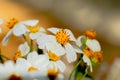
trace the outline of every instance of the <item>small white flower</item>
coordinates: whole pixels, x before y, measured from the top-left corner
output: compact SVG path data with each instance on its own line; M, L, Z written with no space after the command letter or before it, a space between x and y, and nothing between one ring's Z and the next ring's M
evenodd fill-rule
M29 35L32 40L35 39L36 39L40 36L45 34L46 31L45 30L43 27L36 27L36 30L35 27L32 27L31 30L33 29L34 32L30 31L30 34ZM37 30L38 28L38 32ZM30 29L30 28L29 27L29 29Z
M75 38L71 31L68 29L66 29L52 28L47 29L55 35L45 35L38 38L37 41L38 45L40 49L44 49L44 46L48 44L49 43L53 43L60 46L62 48L63 48L66 54L67 59L69 63L73 62L77 59L76 50L72 45L71 42L75 42L76 39ZM54 48L56 47L55 45Z
M44 51L45 55L46 53L47 59L48 61L49 59L49 65L48 63L49 68L53 68L57 70L58 69L62 72L64 72L66 68L65 64L60 60L60 58L63 54L64 56L64 50L57 48L60 46L56 46L56 48L54 47L55 45L50 43L48 44L47 45Z
M1 77L0 75L0 80L9 80L13 79L24 80L32 80L32 79L28 72L26 72L25 67L22 65L18 65L16 64L12 61L7 61L3 64L0 64L0 73Z
M30 51L30 47L27 42L25 42L19 46L18 49L22 54L23 56L27 55Z
M27 55L27 59L22 58L18 58L16 62L16 63L20 65L24 65L25 68L26 66L26 70L30 72L33 71L38 71L44 69L46 69L48 61L48 60L45 59L44 55L37 55L39 54L35 51L32 52ZM44 62L44 63L43 64L43 62Z
M79 53L83 53L83 60L86 64L87 63L88 66L90 66L91 73L92 71L92 65L90 57L93 53L94 55L94 52L100 52L101 50L101 48L99 42L95 39L90 39L85 36L81 36L77 38L76 43L81 49L83 46L83 45L87 47L89 50L86 49L86 51L84 48L82 52ZM83 41L84 39L85 41ZM84 42L84 44L82 43Z
M30 52L30 48L27 42L25 42L18 47L18 50L15 54L14 59L16 62L17 58L24 57Z
M26 26L35 26L38 22L38 20L29 20L18 22L18 20L17 20L15 18L11 19L11 20L8 24L8 26L10 29L8 33L6 35L2 41L2 44L5 45L7 44L10 38L12 33L16 36L19 36L17 37L24 35L28 32L29 32L29 31Z

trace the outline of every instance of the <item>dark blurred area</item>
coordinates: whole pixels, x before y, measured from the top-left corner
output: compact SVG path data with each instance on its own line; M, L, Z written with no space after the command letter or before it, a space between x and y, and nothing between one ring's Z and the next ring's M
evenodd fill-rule
M40 21L40 25L46 28L51 27L57 27L68 28L72 30L76 37L83 34L84 31L88 29L92 29L96 31L97 33L97 38L100 42L102 48L103 54L104 59L102 63L101 63L96 67L94 67L94 69L93 73L91 73L95 78L95 80L119 80L119 76L117 71L119 71L120 70L119 66L120 60L118 60L120 56L120 10L120 0L1 0L0 3L1 7L0 8L0 18L2 18L6 21L10 19L8 18L15 17L21 20L32 19L39 19ZM13 39L14 41L11 40L8 47L3 47L5 50L4 52L10 57L11 57L11 54L7 54L8 53L11 51L15 52L13 51L18 47L10 47L10 45L17 46L21 41L13 36ZM1 35L0 40L3 38L8 30L6 27L3 27L5 25L2 25L3 31L3 35ZM112 67L117 64L118 64L117 67L118 68ZM114 72L117 75L112 76ZM19 43L15 43L19 40L20 41ZM116 59L117 57L117 61L116 63ZM69 70L71 68L70 66Z

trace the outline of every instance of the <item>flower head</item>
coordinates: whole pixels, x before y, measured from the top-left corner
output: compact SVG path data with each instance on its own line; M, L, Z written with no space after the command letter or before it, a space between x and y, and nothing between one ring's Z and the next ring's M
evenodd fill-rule
M60 51L59 48L59 46L56 46L55 50L54 47L55 45L50 43L48 44L47 45L44 51L44 52L47 57L47 60L49 60L49 65L48 63L49 68L53 68L57 70L58 69L62 72L64 72L66 68L66 67L62 60L60 60L60 58L63 54L64 56L64 51Z
M30 52L30 48L27 42L25 42L19 46L18 49L18 50L15 54L14 58L13 58L15 62L17 59L18 58L24 57Z
M5 37L4 38L2 42L2 44L6 45L10 38L13 32L14 35L19 37L20 36L24 35L29 31L26 26L35 26L38 22L38 20L28 20L19 22L17 19L13 18L9 20L11 21L8 22L8 25L7 25L10 30L9 31Z
M40 49L44 49L44 46L48 44L48 43L52 43L56 45L55 47L54 45L54 49L56 46L59 46L60 49L64 48L62 49L65 51L67 59L69 63L73 62L77 59L76 50L72 44L70 43L75 42L76 39L75 38L71 31L68 29L64 29L54 28L50 28L47 30L51 32L55 35L45 35L38 38L37 41L38 45L41 45L39 47Z
M76 42L77 45L81 48L82 48L83 53L82 51L83 55L83 60L86 64L87 63L88 66L90 66L90 70L92 71L92 63L96 63L102 60L101 46L100 46L99 42L95 39L94 39L96 35L96 34L93 30L90 30L86 31L85 36L84 35L79 37L78 38Z
M17 80L29 80L27 79L31 80L32 79L29 74L30 73L26 72L25 67L21 65L16 64L12 61L7 61L3 64L0 64L0 73L1 77L0 75L0 80L14 80L12 79Z

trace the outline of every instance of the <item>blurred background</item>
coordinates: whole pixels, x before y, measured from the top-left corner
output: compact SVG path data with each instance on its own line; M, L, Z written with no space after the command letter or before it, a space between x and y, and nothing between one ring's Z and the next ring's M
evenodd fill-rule
M8 31L9 29L6 27L6 21L13 17L17 18L17 19L23 21L21 20L35 19L39 19L40 22L39 23L42 27L46 28L51 27L55 27L68 28L72 30L76 37L83 34L84 31L88 29L92 29L96 31L97 33L97 38L100 42L102 48L103 54L103 62L96 67L94 67L94 69L93 73L91 73L95 78L95 80L106 80L106 79L110 80L119 80L119 78L117 79L111 78L109 79L110 75L114 75L112 74L115 73L114 77L117 73L112 69L119 69L118 71L120 70L119 63L120 65L120 61L118 60L117 61L118 67L116 68L110 67L113 66L117 59L119 59L120 55L120 9L120 0L0 0L0 18L4 19L5 24L1 25L1 26L3 29L2 35L0 35L0 42L2 39ZM12 38L7 46L2 46L1 44L1 49L4 54L6 54L7 57L12 57L13 54L17 48L18 45L22 42L20 38L16 38L15 36L12 36ZM71 66L66 72L70 73L72 65L71 63ZM10 46L12 45L13 47Z

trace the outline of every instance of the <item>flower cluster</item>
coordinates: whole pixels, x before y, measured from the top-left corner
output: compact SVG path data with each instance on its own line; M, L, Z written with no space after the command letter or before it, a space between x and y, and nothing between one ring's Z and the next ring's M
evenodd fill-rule
M71 80L72 75L74 72L74 80L78 80L76 79L79 78L79 80L83 80L86 77L93 78L88 74L88 70L93 71L92 66L93 66L97 63L101 62L102 60L102 53L101 48L99 42L95 39L96 35L96 32L92 30L88 30L82 35L77 38L75 38L75 37L71 31L72 30L59 28L51 27L53 28L44 29L43 27L39 27L38 22L40 21L36 20L30 20L20 21L14 18L12 18L7 24L7 26L9 29L8 33L5 36L2 41L2 44L6 46L10 39L12 34L16 36L24 39L24 42L18 46L18 49L11 60L4 61L3 57L4 58L9 59L3 55L1 51L0 54L0 62L1 60L0 69L0 80L65 80L64 73L67 67L63 60L61 58L66 55L66 59L69 64L73 62L75 62L77 63L74 67L69 77L69 80ZM0 21L0 24L4 23L3 22L2 18ZM80 74L81 76L79 77L76 75ZM1 32L2 32L1 28L0 31Z

